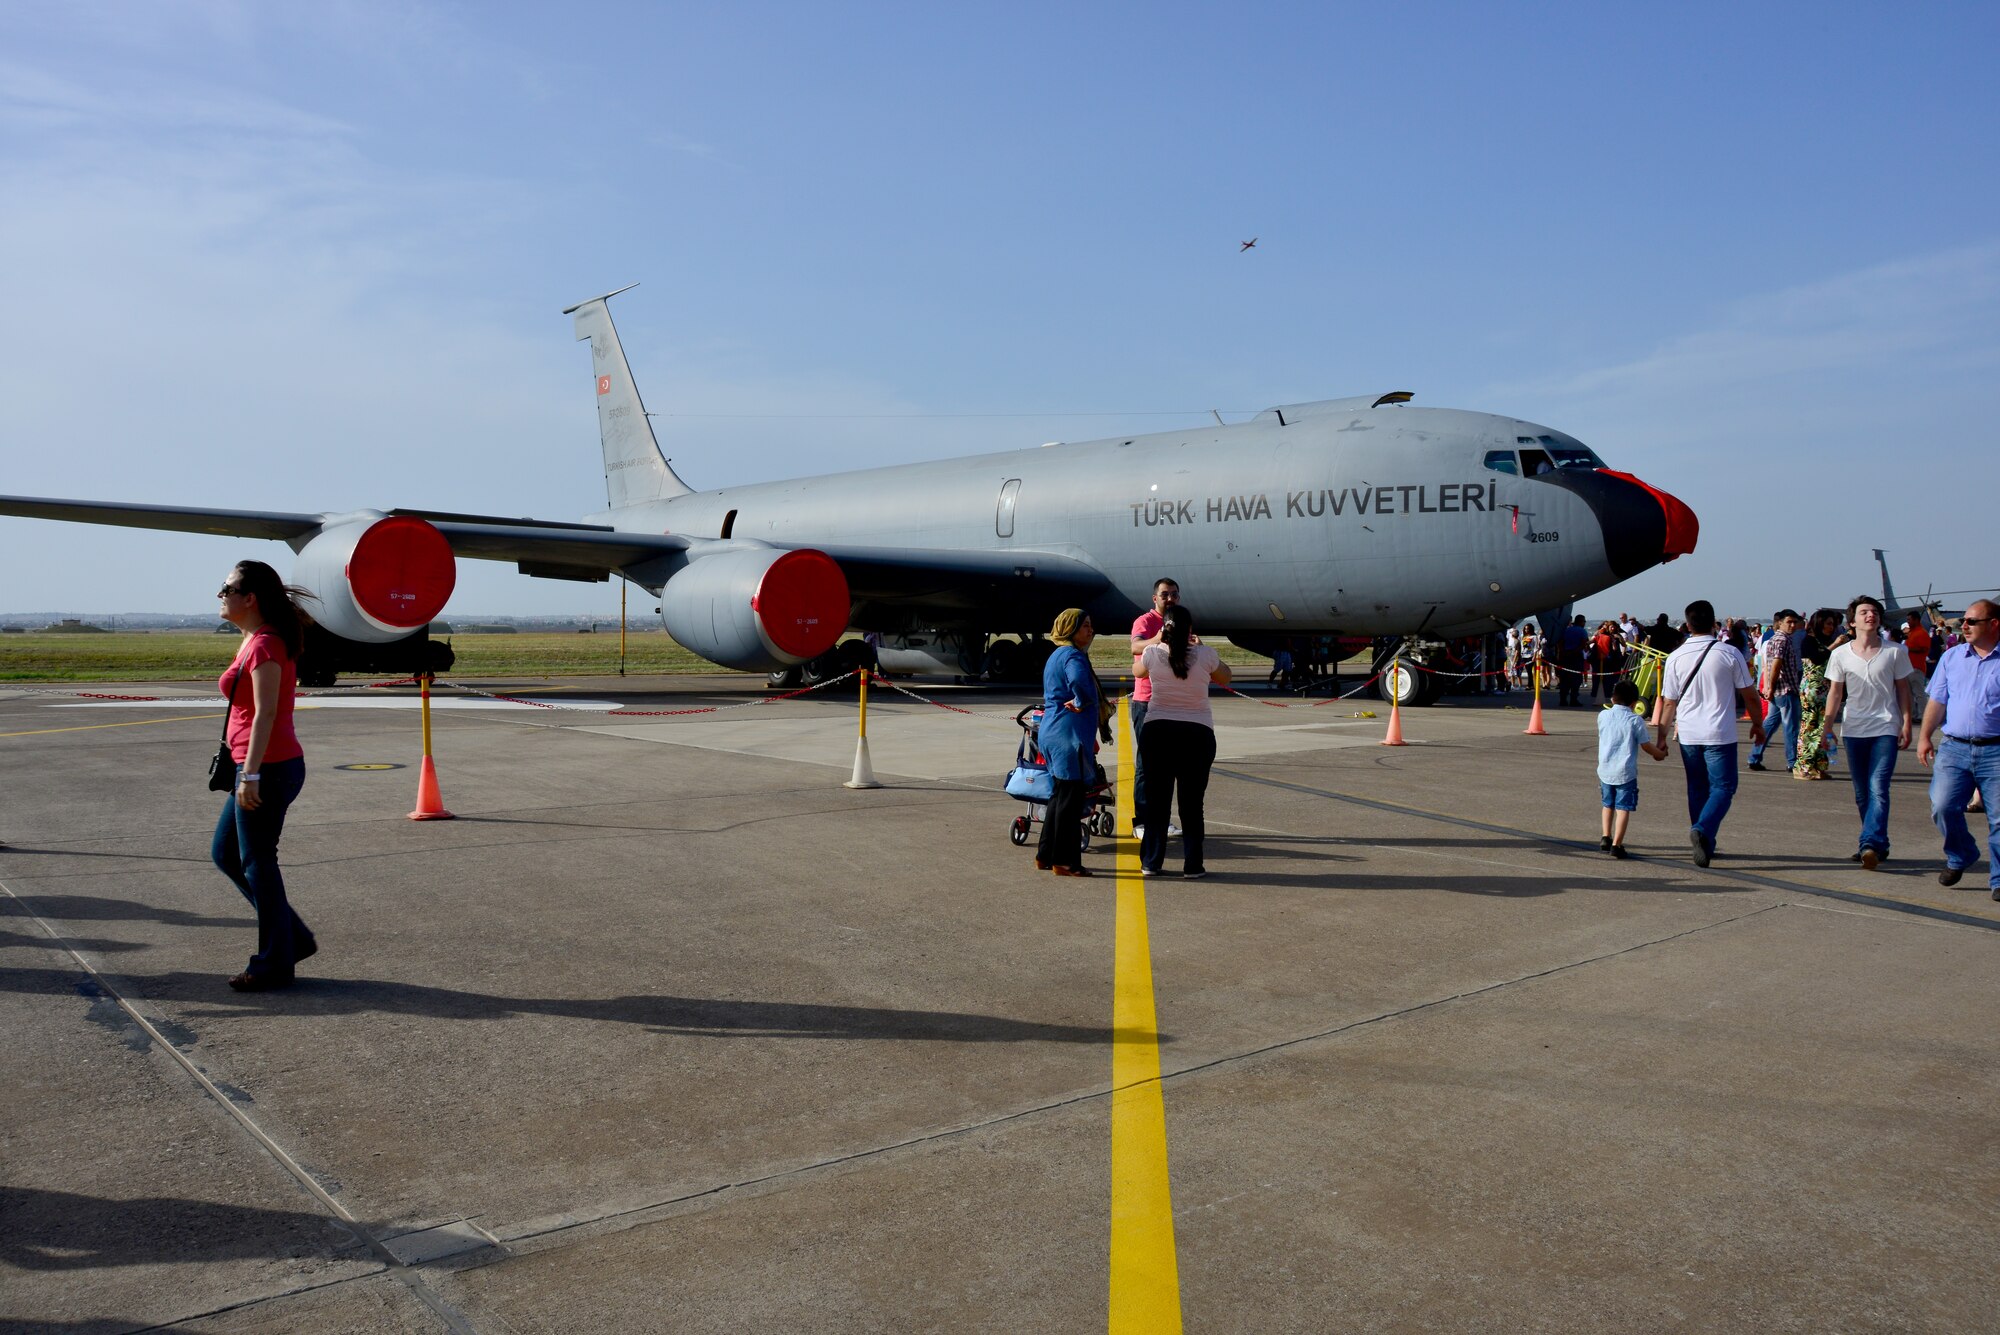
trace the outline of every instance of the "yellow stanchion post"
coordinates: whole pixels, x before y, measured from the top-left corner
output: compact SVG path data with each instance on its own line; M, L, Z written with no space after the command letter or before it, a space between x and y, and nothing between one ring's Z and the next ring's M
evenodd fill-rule
M434 820L454 818L453 814L444 808L436 776L432 752L432 737L430 699L431 673L419 676L421 704L423 754L421 764L419 790L416 808L408 815L411 820Z
M859 703L859 732L852 776L843 786L850 789L875 789L883 786L875 777L870 759L866 729L868 687L872 669L865 665L859 669L861 673Z

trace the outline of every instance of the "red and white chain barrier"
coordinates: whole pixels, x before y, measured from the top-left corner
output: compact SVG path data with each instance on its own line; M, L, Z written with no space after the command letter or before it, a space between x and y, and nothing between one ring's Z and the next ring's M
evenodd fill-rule
M821 683L787 692L764 696L737 704L664 710L642 710L620 709L608 712L517 696L500 694L461 683L447 681L436 683L467 694L513 704L524 705L551 711L585 713L597 718L665 717L712 714L756 707L797 698L838 685L858 676L858 669Z

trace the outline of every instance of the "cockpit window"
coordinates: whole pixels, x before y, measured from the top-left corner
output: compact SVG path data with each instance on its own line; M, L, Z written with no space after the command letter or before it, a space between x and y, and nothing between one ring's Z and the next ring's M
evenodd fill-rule
M1487 469L1505 474L1518 476L1518 468L1513 450L1501 449L1488 451L1485 456L1484 465Z
M1553 438L1545 435L1537 438L1559 467L1568 470L1591 471L1603 468L1603 462L1589 449L1580 444L1562 445Z
M1588 448L1576 443L1560 444L1554 437L1543 435L1537 437L1517 436L1517 444L1523 447L1521 451L1523 474L1533 476L1558 468L1569 471L1594 471L1605 467L1601 459Z

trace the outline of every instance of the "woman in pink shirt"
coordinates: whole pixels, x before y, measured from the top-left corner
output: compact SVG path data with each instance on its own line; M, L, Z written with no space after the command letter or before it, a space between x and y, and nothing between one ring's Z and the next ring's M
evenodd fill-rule
M1134 675L1151 683L1151 700L1138 743L1148 778L1140 853L1142 875L1158 875L1163 871L1169 812L1177 791L1183 831L1184 876L1194 880L1207 874L1202 857L1205 832L1203 801L1216 746L1208 694L1211 682L1226 685L1232 674L1213 648L1193 642L1194 618L1186 607L1176 604L1164 609L1161 641L1143 650Z
M302 786L305 774L303 753L293 728L296 664L303 642L303 618L289 590L270 566L253 560L237 563L219 593L222 619L244 632L235 658L218 683L231 705L225 739L237 764L236 783L221 812L212 843L212 859L257 911L258 948L244 971L227 979L237 991L263 991L291 985L297 963L317 952L317 940L289 905L276 853L286 813Z

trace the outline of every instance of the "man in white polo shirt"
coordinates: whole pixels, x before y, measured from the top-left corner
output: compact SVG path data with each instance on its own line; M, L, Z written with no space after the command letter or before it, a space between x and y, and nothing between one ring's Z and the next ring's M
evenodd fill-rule
M1656 745L1664 745L1676 722L1687 785L1691 825L1689 839L1695 864L1706 868L1715 852L1717 834L1737 789L1738 710L1749 713L1753 746L1763 743L1762 710L1747 663L1739 652L1716 635L1716 613L1708 600L1698 600L1684 609L1690 636L1667 657L1655 719Z

